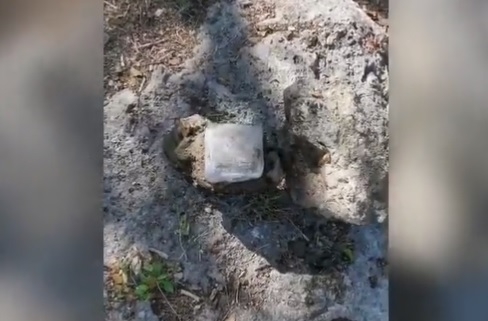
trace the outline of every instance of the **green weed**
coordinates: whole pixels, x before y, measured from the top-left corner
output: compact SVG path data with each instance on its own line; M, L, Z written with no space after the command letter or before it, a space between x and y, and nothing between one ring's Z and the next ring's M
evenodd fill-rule
M175 287L170 276L169 272L163 264L159 262L154 262L150 263L146 263L143 267L138 284L135 288L135 293L138 298L145 301L153 298L156 293L160 291L171 294L175 292Z

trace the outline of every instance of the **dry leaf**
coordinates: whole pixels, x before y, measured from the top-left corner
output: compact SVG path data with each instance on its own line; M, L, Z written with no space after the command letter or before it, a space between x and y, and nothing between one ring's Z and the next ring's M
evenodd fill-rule
M173 58L169 60L169 64L175 66L181 64L181 58L177 57Z
M122 274L118 273L112 276L112 281L113 279L114 284L119 285L120 285L124 284L124 280Z
M123 271L121 270L120 272L123 284L127 284L128 282L128 278L127 274Z
M130 76L133 77L141 78L143 77L143 73L139 70L134 67L131 67L130 70Z
M231 313L226 319L225 321L236 321L236 317L235 313Z

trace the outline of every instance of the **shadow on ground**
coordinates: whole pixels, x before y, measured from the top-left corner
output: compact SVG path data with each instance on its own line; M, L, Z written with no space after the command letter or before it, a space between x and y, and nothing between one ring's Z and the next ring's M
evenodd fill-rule
M231 197L214 203L223 214L223 226L228 233L237 237L246 248L264 258L270 265L281 273L313 274L341 271L352 261L353 245L348 238L349 225L343 223L329 220L311 210L303 210L292 204L287 194L281 191L277 191L257 196Z
M294 205L285 191L271 190L257 195L225 196L206 195L216 209L222 213L222 225L228 233L238 238L246 248L264 258L273 267L282 273L291 272L302 274L315 274L343 270L353 258L353 245L348 237L349 224L329 220L311 210L304 210ZM235 7L229 6L221 12L213 12L227 17L223 19L210 19L206 30L210 38L212 53L203 69L205 80L204 88L196 91L187 91L185 98L193 108L193 112L198 113L211 119L217 115L222 115L222 105L247 106L251 113L264 122L266 140L266 144L276 148L278 131L275 126L280 123L275 106L267 99L252 62L240 55L241 49L249 43L246 27ZM216 91L224 86L228 94L233 97L231 101L222 101ZM190 82L183 85L184 88L194 88L200 86ZM223 114L222 119L232 121L231 117ZM234 106L228 106L231 111Z

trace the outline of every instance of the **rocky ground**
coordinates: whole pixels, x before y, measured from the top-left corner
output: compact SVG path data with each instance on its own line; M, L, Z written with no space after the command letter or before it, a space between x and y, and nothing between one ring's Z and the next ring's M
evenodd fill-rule
M388 319L387 236L386 223L371 223L356 205L364 201L358 195L370 197L371 211L384 219L385 214L376 207L386 201L374 186L385 180L387 159L388 63L386 14L373 5L344 0L318 0L200 1L183 0L165 1L118 1L105 1L105 123L104 171L105 299L107 320L211 320L220 321L353 320L382 321ZM317 131L345 137L331 142L334 173L350 173L353 182L359 155L367 155L374 170L366 171L367 180L351 184L339 176L336 191L359 192L344 200L331 207L341 220L331 220L318 212L300 207L285 194L275 191L253 195L242 194L219 196L200 189L177 170L163 152L163 138L171 129L175 119L197 113L215 121L265 124L266 140L273 142L275 131L285 123L284 93L299 79L316 84L321 90L316 98L337 103L318 106L329 111L333 118L317 113ZM346 119L343 114L356 116L353 123L338 123L336 132L331 132L331 119ZM344 146L371 148L372 153L347 150ZM353 106L345 111L341 106Z

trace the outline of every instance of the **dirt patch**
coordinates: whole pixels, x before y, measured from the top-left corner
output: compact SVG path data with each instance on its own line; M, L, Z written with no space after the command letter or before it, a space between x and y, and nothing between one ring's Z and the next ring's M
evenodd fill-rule
M263 2L259 2L252 5L248 5L243 7L243 13L244 17L249 23L248 33L249 35L249 39L251 42L256 41L261 38L267 35L268 31L262 28L259 28L258 25L260 22L276 18L275 6L273 3Z
M388 22L389 14L389 0L354 0L370 17L374 21L383 26L387 27L389 26Z
M138 92L142 90L149 75L155 65L161 65L165 68L172 71L180 71L184 62L192 56L192 52L197 43L197 30L205 19L207 7L212 4L215 0L106 0L104 4L104 47L105 51L104 68L104 86L106 96L124 88L130 88Z
M191 320L195 313L202 306L195 303L195 300L185 295L178 294L167 297L165 300L161 295L151 301L151 307L155 314L163 320L172 321Z

